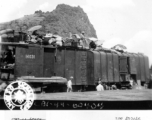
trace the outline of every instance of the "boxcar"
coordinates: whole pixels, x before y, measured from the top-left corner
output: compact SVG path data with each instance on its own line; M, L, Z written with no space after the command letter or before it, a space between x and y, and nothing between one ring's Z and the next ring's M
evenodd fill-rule
M137 82L137 80L141 80L142 85L149 82L149 64L148 57L144 55L140 54L131 53L125 52L127 53L116 52L104 50L90 50L68 47L57 47L59 48L54 47L38 45L26 44L28 45L15 45L15 65L13 75L14 73L14 79L23 76L45 77L60 76L69 79L70 76L73 76L74 78L72 82L74 90L94 90L99 78L101 78L103 83L107 85L111 85L116 84L119 88L124 83L128 83L127 76L128 74L132 77L135 82ZM44 81L39 81L42 82Z

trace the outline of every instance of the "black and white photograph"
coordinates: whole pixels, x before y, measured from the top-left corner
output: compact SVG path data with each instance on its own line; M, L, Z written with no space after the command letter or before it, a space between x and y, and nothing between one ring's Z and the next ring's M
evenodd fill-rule
M59 119L85 119L89 120L94 119L133 120L145 120L152 119L149 112L152 110L152 0L0 0L0 115L2 120L36 120ZM147 114L141 114L147 111ZM25 118L26 115L30 117ZM3 115L1 117L1 111Z

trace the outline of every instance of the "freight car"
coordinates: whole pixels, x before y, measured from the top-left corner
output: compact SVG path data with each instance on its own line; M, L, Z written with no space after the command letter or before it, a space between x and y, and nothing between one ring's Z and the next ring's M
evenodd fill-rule
M7 79L16 79L23 76L33 77L40 82L34 83L33 82L33 86L38 85L42 85L37 83L43 83L43 80L50 78L53 76L58 76L69 79L70 76L73 76L74 78L72 82L74 91L83 90L95 90L95 86L97 83L99 78L101 78L103 83L108 86L115 85L119 88L124 87L124 86L128 87L129 83L128 78L129 75L136 83L139 79L142 85L149 82L149 62L148 57L142 54L138 54L125 52L116 52L109 50L101 49L103 50L95 50L83 49L71 47L57 47L45 46L41 45L29 44L1 43L6 50L6 46L13 46L13 49L15 49L15 65L10 75L12 75ZM57 82L52 83L54 84L46 84L47 87L46 90L51 91L54 89L59 90L59 89L65 91L66 87L65 85L62 89L62 85ZM2 75L2 71L4 68L1 71L1 77ZM38 78L44 78L42 79L37 79ZM28 82L30 82L30 78L29 80ZM2 60L1 63L2 66Z

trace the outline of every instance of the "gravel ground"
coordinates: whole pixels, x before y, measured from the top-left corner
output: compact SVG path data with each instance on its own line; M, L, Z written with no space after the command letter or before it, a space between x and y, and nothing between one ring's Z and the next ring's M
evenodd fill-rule
M83 100L87 101L85 100L92 101L136 101L140 100L138 101L145 100L152 100L152 89L147 89L143 90L108 90L99 92L95 91L87 92L73 92L65 93L67 92L57 93L47 93L35 94L36 100L76 100L76 101L80 100L84 101ZM0 99L3 99L2 95L1 97L0 95Z
M87 100L92 101L97 100L98 102L98 100L102 101L100 100L107 101L129 101L152 100L152 90L148 90L149 89L145 90L110 90L99 92L95 91L89 92L78 92L62 93L50 93L40 94L36 94L36 99L39 100Z

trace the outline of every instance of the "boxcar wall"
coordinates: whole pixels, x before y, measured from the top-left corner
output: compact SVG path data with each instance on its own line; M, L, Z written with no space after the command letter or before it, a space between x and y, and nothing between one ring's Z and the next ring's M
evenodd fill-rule
M149 64L148 57L143 55L138 54L124 53L117 53L101 51L93 51L80 49L64 48L54 48L38 46L30 45L32 46L18 46L16 47L15 74L16 77L27 76L43 77L60 76L69 79L70 75L71 76L75 77L74 78L72 82L75 89L76 86L78 89L82 89L85 85L85 89L95 89L95 85L97 84L99 78L101 78L103 82L107 84L107 85L118 84L122 83L127 81L126 77L128 74L135 80L133 81L141 80L143 84L144 83L149 81Z

